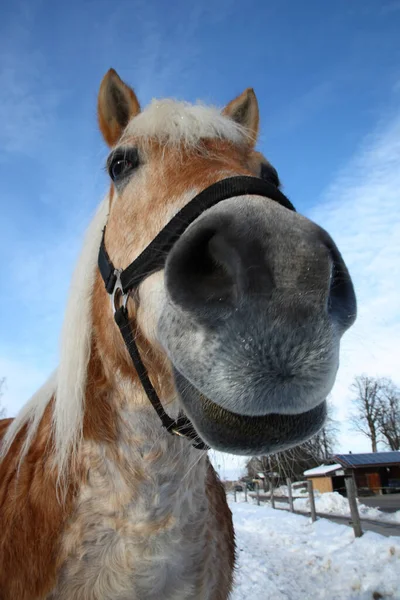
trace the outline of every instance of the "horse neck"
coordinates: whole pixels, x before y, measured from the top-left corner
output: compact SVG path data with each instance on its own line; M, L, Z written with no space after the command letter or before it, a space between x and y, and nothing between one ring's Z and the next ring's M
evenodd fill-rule
M170 510L177 506L196 490L198 494L205 496L205 479L209 462L205 452L194 449L188 440L172 435L163 428L157 414L151 405L131 364L123 359L119 361L119 366L113 363L116 353L108 353L100 338L93 343L88 369L88 380L83 431L84 441L83 447L84 461L90 470L96 464L98 470L107 481L103 481L103 488L115 486L116 481L120 485L121 493L146 496L148 503L162 491L164 506ZM175 418L179 410L178 401L171 396L171 382L166 380L168 372L159 368L156 373L153 366L152 379L161 398L163 392L169 394L168 413Z

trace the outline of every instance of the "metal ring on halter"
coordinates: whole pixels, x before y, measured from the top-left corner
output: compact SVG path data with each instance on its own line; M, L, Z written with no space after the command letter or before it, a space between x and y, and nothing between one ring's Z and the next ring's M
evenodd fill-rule
M171 429L171 432L178 436L185 438L186 436L185 434L181 433L182 432L178 430L180 429L178 429L174 427L174 428Z
M110 296L111 303L114 313L122 306L126 308L129 296L129 292L125 294L123 291L123 289L120 276L122 271L118 269L114 269L114 273L116 280L112 294Z

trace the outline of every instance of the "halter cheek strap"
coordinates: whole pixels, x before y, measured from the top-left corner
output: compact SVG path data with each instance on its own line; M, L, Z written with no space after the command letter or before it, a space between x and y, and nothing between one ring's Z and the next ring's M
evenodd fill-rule
M119 328L142 385L163 426L172 434L183 436L191 440L194 447L205 451L209 447L200 439L188 418L182 414L175 421L166 413L148 376L147 371L141 359L129 318L126 306L129 295L148 276L164 268L168 253L190 224L194 221L207 209L226 199L244 195L259 195L275 201L291 211L296 210L286 196L270 183L258 178L245 176L237 176L218 181L201 192L177 213L137 258L124 270L116 269L110 259L105 246L105 229L104 229L98 257L98 266L114 310L114 319Z

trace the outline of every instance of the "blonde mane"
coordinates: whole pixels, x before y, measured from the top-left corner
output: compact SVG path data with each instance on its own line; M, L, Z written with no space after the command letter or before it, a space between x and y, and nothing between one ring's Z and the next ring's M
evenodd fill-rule
M19 412L7 430L0 451L0 458L5 456L19 431L27 424L27 433L21 453L20 460L24 458L35 435L49 401L54 397L54 403L52 417L52 426L54 437L54 460L61 476L66 469L69 457L75 452L81 438L84 412L84 398L92 332L91 301L97 266L97 258L103 229L107 221L109 201L108 195L100 205L86 232L83 248L72 278L61 338L59 367Z
M54 460L61 478L66 471L69 459L74 457L82 435L85 389L90 350L92 329L91 302L94 282L97 269L97 258L103 229L107 221L109 200L107 196L102 202L86 233L84 244L72 278L61 338L59 367L19 412L9 427L0 448L0 459L5 456L19 431L26 425L27 433L21 452L20 461L24 458L33 440L49 401L54 398L52 418L52 427L54 439ZM235 143L243 143L248 135L248 131L228 117L223 115L220 110L199 104L193 105L187 103L170 100L155 100L141 113L130 121L120 142L132 136L138 136L144 141L154 139L173 145L183 142L185 146L197 146L201 138L227 139Z

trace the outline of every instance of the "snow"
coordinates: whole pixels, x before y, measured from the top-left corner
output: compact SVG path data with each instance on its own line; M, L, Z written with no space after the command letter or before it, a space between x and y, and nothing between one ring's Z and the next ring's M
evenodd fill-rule
M307 496L308 492L306 488L299 488L295 489L292 485L292 498L303 498ZM288 497L288 486L283 485L278 488L274 488L274 497ZM270 496L270 491L265 492L260 488L260 495L264 498ZM248 492L248 496L254 499L257 497L257 493L254 491L250 491L252 492ZM240 498L244 500L244 492L237 492L239 498L239 494L242 494L243 498L241 496Z
M230 502L236 534L238 563L236 573L236 583L231 600L248 600L253 598L259 600L346 600L382 598L394 600L400 600L400 538L394 537L387 538L368 531L360 538L356 539L351 528L322 519L312 524L309 518L284 511L274 510L266 506L259 507L251 504Z
M296 489L292 484L292 497L295 498L301 498L308 494L308 492L306 488L298 488ZM279 497L288 497L289 493L288 487L284 485L282 485L274 491L274 496Z
M323 475L332 472L332 471L341 470L343 469L342 465L338 464L330 465L324 465L324 464L317 467L307 470L304 472L304 476L310 477L309 476Z
M315 504L317 513L322 513L350 517L350 512L348 500L337 492L325 493L320 494L314 490ZM395 523L400 523L400 511L393 513L385 513L376 508L369 507L363 504L357 498L359 513L361 518L370 519L384 522ZM294 500L294 509L300 512L310 512L310 506L308 497Z

